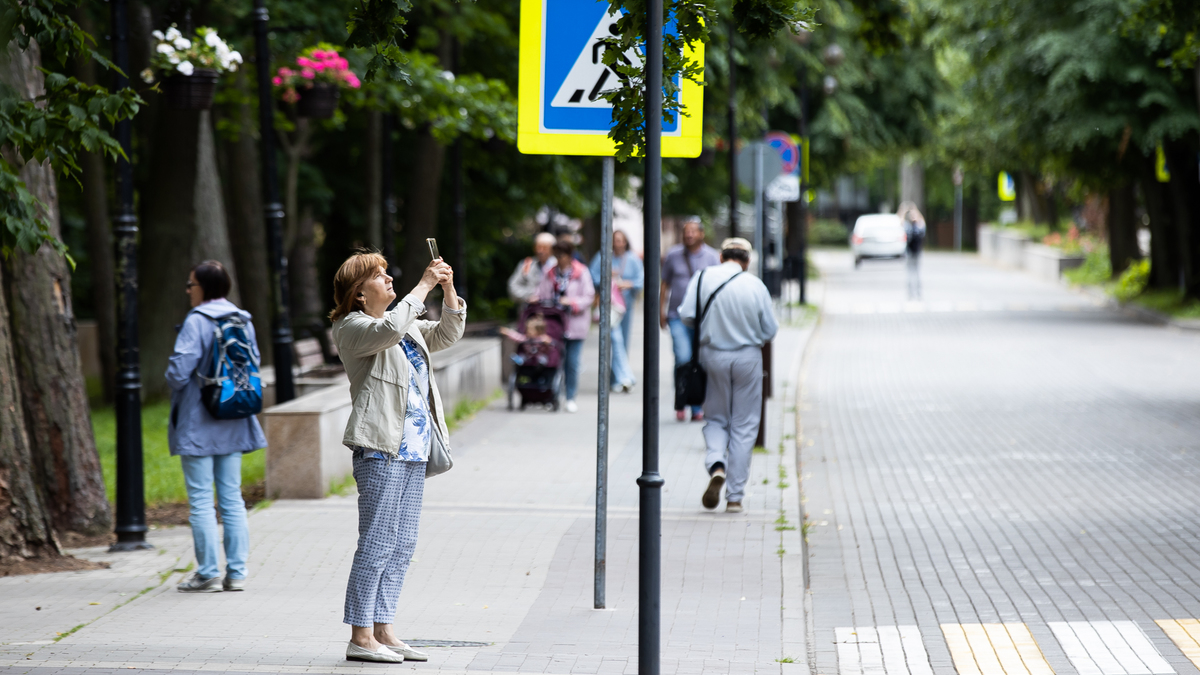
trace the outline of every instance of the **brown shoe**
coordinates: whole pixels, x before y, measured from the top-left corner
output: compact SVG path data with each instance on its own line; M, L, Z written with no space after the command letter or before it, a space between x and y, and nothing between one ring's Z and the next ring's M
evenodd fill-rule
M744 509L740 502L727 502L726 513L742 513Z
M711 475L710 482L702 497L702 505L707 509L715 509L719 503L721 490L726 480L726 474L724 468L716 468Z

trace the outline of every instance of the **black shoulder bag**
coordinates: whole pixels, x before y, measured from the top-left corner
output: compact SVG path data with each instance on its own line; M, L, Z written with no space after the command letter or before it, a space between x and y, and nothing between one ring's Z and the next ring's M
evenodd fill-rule
M699 363L699 346L702 323L716 296L732 281L744 272L738 272L723 283L712 293L701 311L700 300L704 271L702 270L697 281L696 304L696 316L692 341L692 357L689 362L675 367L675 410L681 410L688 406L699 406L704 403L706 396L707 378L706 373Z

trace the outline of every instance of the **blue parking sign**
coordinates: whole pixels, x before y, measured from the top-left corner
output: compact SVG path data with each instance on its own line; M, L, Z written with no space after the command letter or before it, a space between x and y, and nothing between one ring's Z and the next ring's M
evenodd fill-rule
M611 106L601 95L622 85L619 76L602 62L603 47L599 40L612 34L620 15L612 12L606 2L594 0L522 0L521 15L518 147L521 152L531 154L586 155L615 155L615 144L607 135L612 125ZM663 156L694 157L700 153L702 142L702 87L684 80L681 95L688 114L669 122L663 120ZM638 63L642 55L631 49L620 57L628 63ZM702 45L688 54L692 60L702 60L704 51ZM673 23L664 28L668 34L675 30Z

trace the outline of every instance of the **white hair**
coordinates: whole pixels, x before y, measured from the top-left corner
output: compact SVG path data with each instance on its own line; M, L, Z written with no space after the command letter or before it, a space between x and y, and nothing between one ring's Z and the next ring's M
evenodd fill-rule
M545 243L551 246L557 243L556 237L552 234L548 232L542 232L537 234L534 241L535 245L539 243Z

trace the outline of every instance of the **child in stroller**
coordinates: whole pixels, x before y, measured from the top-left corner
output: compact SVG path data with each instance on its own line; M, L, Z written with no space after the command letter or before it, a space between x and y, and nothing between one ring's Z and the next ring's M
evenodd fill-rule
M559 394L563 384L562 362L564 351L563 335L565 330L565 319L561 309L551 306L531 304L523 312L516 332L506 328L500 329L503 335L519 343L512 359L517 366L508 383L508 409L513 410L515 391L520 393L520 410L530 403L549 404L554 411L559 409Z

